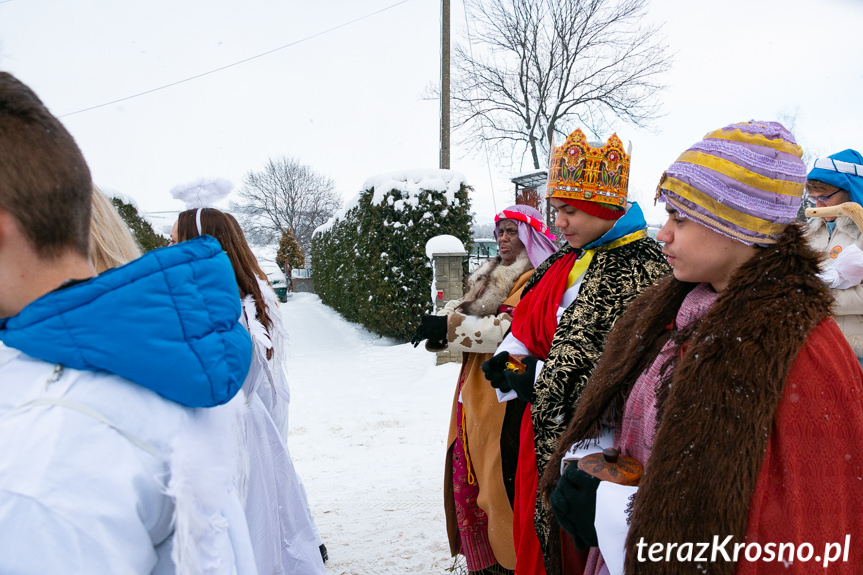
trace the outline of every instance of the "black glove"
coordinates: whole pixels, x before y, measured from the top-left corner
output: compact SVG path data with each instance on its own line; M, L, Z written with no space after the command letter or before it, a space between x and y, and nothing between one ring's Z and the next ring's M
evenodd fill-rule
M549 497L550 504L559 525L572 536L577 549L582 551L590 547L598 546L598 540L594 524L596 511L596 492L601 480L577 468L576 461L567 466L558 484Z
M519 399L532 404L534 397L533 389L536 377L535 373L536 369L537 359L531 356L526 356L520 360L525 366L525 371L522 373L517 373L509 369L504 370L504 374L508 387L515 391Z
M422 316L420 325L413 334L410 342L416 348L423 340L427 339L438 347L446 347L447 341L447 316L431 315L427 314Z
M487 380L491 383L492 387L499 389L505 393L511 391L511 387L508 385L507 380L504 374L509 356L508 352L501 352L481 364L481 368Z

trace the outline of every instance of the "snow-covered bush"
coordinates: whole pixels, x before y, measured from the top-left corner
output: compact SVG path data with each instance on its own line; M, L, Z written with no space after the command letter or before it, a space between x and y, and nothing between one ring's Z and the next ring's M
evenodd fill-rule
M324 303L335 309L350 321L358 322L378 334L405 340L410 337L422 314L430 312L429 290L432 279L431 265L425 254L425 245L430 238L442 234L450 234L460 239L469 250L471 216L468 193L470 189L460 173L448 170L416 170L383 174L366 180L362 191L329 221L314 232L311 249L312 271L316 290Z

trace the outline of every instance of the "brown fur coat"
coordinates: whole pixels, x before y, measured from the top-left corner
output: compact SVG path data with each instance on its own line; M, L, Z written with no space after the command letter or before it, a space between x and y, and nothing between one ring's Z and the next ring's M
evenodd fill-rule
M761 468L769 434L791 365L811 330L830 313L831 294L817 276L820 257L805 242L797 225L789 226L777 244L762 249L732 276L731 282L689 338L681 359L677 363L662 404L652 455L634 501L627 543L626 574L668 572L668 563L636 563L634 545L643 537L645 541L711 541L715 534L730 534L740 542L746 533L749 504ZM546 497L559 478L559 461L568 447L596 435L601 420L623 412L624 404L637 378L657 356L665 328L675 317L683 299L693 286L669 276L635 300L611 332L602 358L579 401L578 407L541 481L540 490ZM710 564L709 573L732 574L736 565L722 562ZM700 565L692 563L681 571L694 571Z

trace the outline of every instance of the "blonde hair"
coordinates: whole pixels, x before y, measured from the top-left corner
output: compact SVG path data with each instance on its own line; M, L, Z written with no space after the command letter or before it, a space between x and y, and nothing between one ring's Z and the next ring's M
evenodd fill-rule
M141 251L127 225L121 217L112 203L94 184L92 190L92 207L90 227L90 260L98 274L109 269L123 265L128 262L141 256Z

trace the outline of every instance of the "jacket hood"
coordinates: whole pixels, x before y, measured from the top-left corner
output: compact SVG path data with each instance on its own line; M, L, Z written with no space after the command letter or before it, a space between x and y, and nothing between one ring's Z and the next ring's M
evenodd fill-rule
M252 349L250 337L238 320L241 308L239 293L231 263L216 239L203 236L177 245L152 251L124 266L110 270L87 281L51 292L32 302L16 316L0 319L0 341L35 358L81 370L110 372L147 388L166 398L190 407L208 407L228 402L241 388L251 363Z
M646 228L647 224L640 206L635 202L630 202L624 215L616 221L613 227L599 238L583 247L584 250L593 249L602 247L630 234Z

